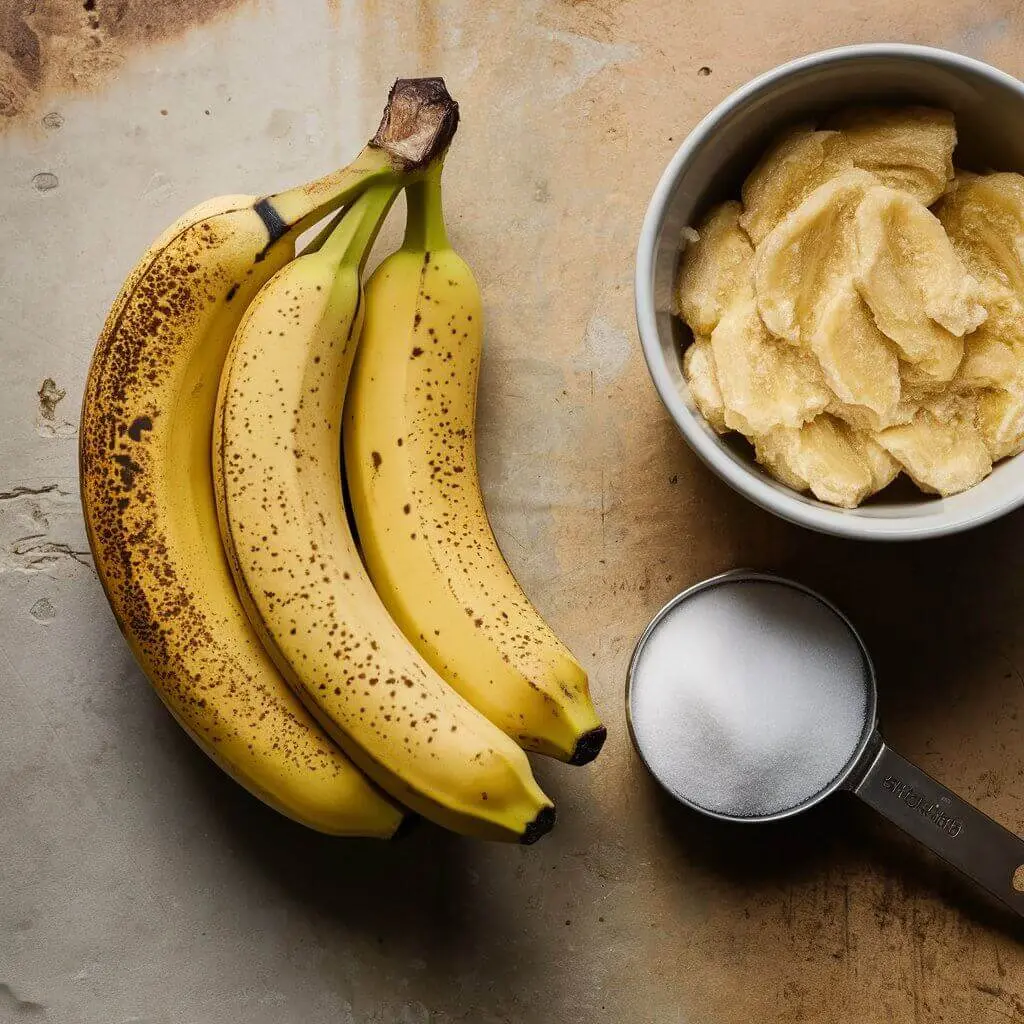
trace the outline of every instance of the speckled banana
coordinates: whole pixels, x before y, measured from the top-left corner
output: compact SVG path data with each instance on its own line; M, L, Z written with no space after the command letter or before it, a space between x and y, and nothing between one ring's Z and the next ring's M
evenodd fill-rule
M397 623L434 669L495 724L528 749L582 765L597 756L606 735L590 699L585 672L530 603L504 561L489 524L477 477L475 442L475 409L481 350L482 311L479 290L468 267L451 248L443 226L439 164L407 189L408 219L403 247L383 262L367 285L365 320L345 411L344 432L346 473L361 546L374 585Z
M366 574L347 523L341 491L340 436L342 407L363 313L361 275L365 257L397 190L379 187L358 198L320 249L285 266L258 295L237 331L222 378L214 440L216 488L226 548L250 616L297 693L356 764L396 799L447 828L481 837L531 842L550 828L555 811L534 780L524 753L444 683L417 654L387 613Z
M239 601L220 543L210 464L210 444L219 374L237 323L258 289L294 255L294 239L307 226L375 181L398 180L418 156L404 134L417 126L417 118L397 115L423 109L420 129L433 119L438 137L418 155L421 159L446 142L454 129L450 98L434 112L424 100L424 83L398 83L375 141L349 167L315 182L260 200L250 196L227 196L201 204L161 234L132 272L113 305L98 343L86 383L80 437L80 474L85 520L97 569L120 627L163 702L204 751L246 788L291 818L327 833L389 836L402 816L345 758L296 699L262 647ZM438 88L427 82L427 97Z

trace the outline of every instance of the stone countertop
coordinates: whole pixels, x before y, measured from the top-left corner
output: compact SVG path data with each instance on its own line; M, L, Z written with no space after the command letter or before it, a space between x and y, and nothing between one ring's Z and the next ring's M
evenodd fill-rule
M713 104L755 74L803 52L863 40L902 40L946 46L1024 73L1024 17L1016 0L825 0L813 6L792 0L444 0L192 0L188 2L9 0L0 16L0 214L8 241L0 252L0 714L0 1022L223 1024L499 1024L728 1024L806 1022L995 1024L1024 1020L1024 950L1018 929L919 849L842 797L789 826L716 827L667 803L640 768L624 730L623 677L633 642L655 609L686 584L738 564L780 570L825 591L863 630L879 668L882 718L892 744L1012 829L1024 832L1024 513L950 541L891 547L816 537L755 510L713 478L684 445L650 387L634 334L631 281L633 249L647 198L663 166L686 133ZM256 803L205 760L157 702L118 632L92 568L76 496L76 425L90 349L120 281L152 238L179 213L209 194L270 191L342 164L371 132L393 77L443 73L464 114L446 176L451 236L480 278L488 320L481 402L481 456L485 490L500 543L527 590L588 667L611 734L604 756L586 770L538 763L539 778L560 804L557 831L530 849L465 842L425 826L396 844L331 840L295 826ZM378 248L397 238L399 215Z

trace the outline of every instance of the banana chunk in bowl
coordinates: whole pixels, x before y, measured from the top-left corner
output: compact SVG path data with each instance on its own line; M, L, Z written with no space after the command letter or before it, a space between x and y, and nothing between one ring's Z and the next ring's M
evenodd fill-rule
M956 126L952 113L939 108L848 107L816 123L801 123L783 133L748 175L736 199L719 204L706 213L683 250L677 284L677 310L695 338L683 354L682 371L697 410L718 434L743 434L763 468L783 485L837 507L855 508L903 474L924 493L951 496L974 486L992 472L993 464L1024 450L1024 176L1014 173L979 174L955 169Z

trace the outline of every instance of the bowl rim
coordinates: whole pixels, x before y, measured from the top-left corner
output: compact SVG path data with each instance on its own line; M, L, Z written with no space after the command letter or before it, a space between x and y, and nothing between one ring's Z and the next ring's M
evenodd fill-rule
M698 122L679 146L660 177L646 209L637 246L634 285L635 314L642 349L650 376L663 403L693 451L717 475L751 502L789 522L820 532L847 538L893 541L924 539L958 533L992 521L1024 504L1024 487L974 512L951 513L947 510L923 517L868 517L791 494L763 480L723 451L723 442L709 434L701 418L687 406L670 373L661 344L654 293L654 269L660 226L678 176L695 153L706 143L720 121L751 98L792 75L817 66L867 58L887 57L934 63L985 77L1024 97L1024 82L980 60L940 48L906 43L869 43L836 47L804 55L762 73L729 94Z

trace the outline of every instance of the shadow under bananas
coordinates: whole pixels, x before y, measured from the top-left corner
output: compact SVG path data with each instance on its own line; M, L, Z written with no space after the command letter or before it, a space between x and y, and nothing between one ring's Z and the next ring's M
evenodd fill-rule
M206 804L200 813L212 840L230 849L264 877L270 898L298 904L302 918L362 939L365 947L386 947L389 957L423 957L426 951L443 961L451 957L470 958L477 942L467 883L466 841L415 817L405 820L398 836L390 841L327 836L297 824L253 798L204 756L161 708L154 709L180 741L171 750L184 805Z

